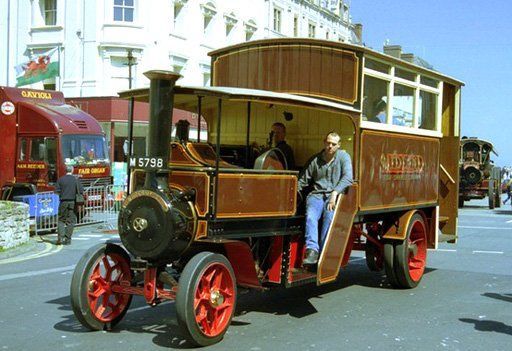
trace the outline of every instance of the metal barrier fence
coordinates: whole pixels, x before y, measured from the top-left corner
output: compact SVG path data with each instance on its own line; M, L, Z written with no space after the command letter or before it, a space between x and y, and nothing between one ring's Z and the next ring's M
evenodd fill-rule
M84 189L85 204L76 207L77 221L76 225L85 225L101 223L105 223L105 228L109 229L113 229L117 228L117 220L119 211L126 196L126 186L118 185L109 185L105 186L97 186ZM37 193L35 197L36 207L34 219L34 228L36 234L56 231L58 226L58 197L52 192Z
M104 222L109 229L113 229L117 228L117 221L119 212L122 204L126 196L127 191L127 187L123 185L109 185L105 187L105 192L106 196L104 204L104 214L105 218Z

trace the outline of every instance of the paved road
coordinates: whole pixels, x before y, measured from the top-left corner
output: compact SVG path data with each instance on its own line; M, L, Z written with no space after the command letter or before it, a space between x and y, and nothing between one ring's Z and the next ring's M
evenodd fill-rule
M355 255L337 283L323 287L310 286L287 290L274 290L263 293L251 292L240 296L237 314L223 342L206 349L217 350L273 350L277 349L318 350L509 350L512 339L512 290L510 264L512 256L512 212L509 206L492 211L485 208L485 201L470 201L459 215L459 241L456 245L444 244L436 251L429 251L428 271L418 288L411 290L393 290L386 284L384 274L369 273L361 255ZM139 297L135 299L129 312L114 332L87 332L74 318L69 302L69 288L73 267L86 249L98 242L108 240L113 235L83 227L76 233L71 246L61 248L39 242L31 252L18 256L0 260L0 350L75 350L92 349L154 350L190 348L177 329L174 306L171 302L150 309Z

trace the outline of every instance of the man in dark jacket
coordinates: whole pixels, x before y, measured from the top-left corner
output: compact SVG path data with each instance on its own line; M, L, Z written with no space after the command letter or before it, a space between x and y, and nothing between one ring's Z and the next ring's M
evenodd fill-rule
M59 178L56 184L56 192L59 196L58 223L58 236L57 245L68 245L71 243L71 239L75 223L76 223L77 219L75 212L75 203L77 191L81 194L83 194L83 187L77 178L72 175L73 167L71 166L67 166L67 174Z
M277 148L282 152L286 160L287 164L287 169L291 170L295 170L295 165L294 154L292 148L287 144L285 140L286 134L286 128L284 124L279 122L275 122L272 126L272 130L275 146Z

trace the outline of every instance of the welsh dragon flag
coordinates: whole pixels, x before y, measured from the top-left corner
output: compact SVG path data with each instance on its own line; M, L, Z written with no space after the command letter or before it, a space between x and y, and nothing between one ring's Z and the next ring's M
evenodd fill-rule
M54 77L59 76L59 61L58 48L54 48L45 53L32 56L30 60L15 67L17 75L17 81L16 85L17 87L31 84Z

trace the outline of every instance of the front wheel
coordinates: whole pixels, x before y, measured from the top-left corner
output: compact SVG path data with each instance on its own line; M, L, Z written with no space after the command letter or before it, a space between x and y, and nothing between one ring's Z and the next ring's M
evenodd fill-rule
M76 317L84 326L92 330L109 330L123 318L127 311L132 299L132 295L112 292L112 285L130 285L132 277L130 266L130 258L126 251L118 245L102 243L90 248L79 261L74 271L71 283L71 306Z
M188 339L196 345L203 346L214 344L221 340L228 328L235 311L237 290L235 277L231 265L225 256L209 252L201 252L193 257L184 268L179 281L179 287L176 298L176 310L178 322Z

